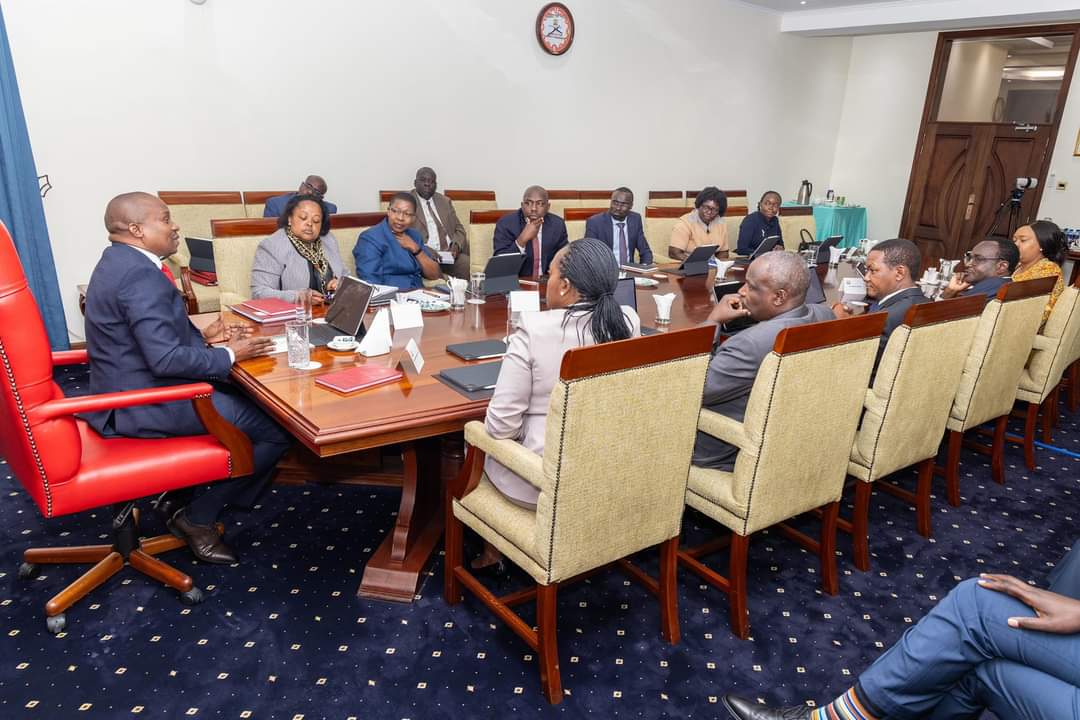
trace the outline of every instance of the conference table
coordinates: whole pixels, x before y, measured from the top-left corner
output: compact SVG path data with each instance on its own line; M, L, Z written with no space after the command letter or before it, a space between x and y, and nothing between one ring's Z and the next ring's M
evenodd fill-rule
M387 446L400 446L402 459L401 498L393 529L366 563L358 594L365 597L408 602L414 598L421 576L440 539L443 528L442 498L447 479L457 472L462 462L462 432L466 422L484 419L488 398L470 399L434 377L440 370L469 364L446 351L448 344L505 337L507 329L507 302L504 296L491 296L482 304L469 303L462 309L427 314L419 346L423 359L422 373L407 372L401 381L344 395L314 383L318 375L363 364L398 365L401 350L368 359L354 352L338 353L321 346L312 350L312 359L321 366L312 370L289 369L286 352L236 362L231 378L317 458L329 458ZM648 275L659 281L656 288L637 287L637 309L642 325L669 332L696 326L706 320L714 304L714 270L707 275L685 278L660 272ZM652 294L676 293L669 325L656 325L656 306ZM255 326L256 335L282 335L283 324ZM227 322L253 323L226 310L223 314ZM525 280L521 289L544 289L541 284ZM727 278L741 277L742 269L732 268Z

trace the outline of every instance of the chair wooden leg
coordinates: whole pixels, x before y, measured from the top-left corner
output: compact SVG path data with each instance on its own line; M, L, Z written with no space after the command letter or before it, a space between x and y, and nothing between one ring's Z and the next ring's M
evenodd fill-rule
M960 506L959 464L960 452L964 433L957 431L949 431L949 435L945 476L946 482L947 500L950 505L956 507Z
M916 506L917 528L918 533L927 539L931 537L931 493L935 458L927 458L919 466L916 495Z
M1032 402L1029 402L1024 413L1024 465L1026 465L1028 470L1035 470L1035 423L1039 416L1039 406Z
M730 620L733 633L741 639L747 639L749 635L749 629L747 599L747 563L749 536L732 533L730 546L729 577L730 587L729 598Z
M1052 429L1055 423L1055 417L1057 410L1060 391L1060 387L1055 387L1044 401L1041 407L1042 417L1041 429L1042 433L1042 442L1047 443L1052 442Z
M672 645L678 644L680 637L680 629L678 615L676 580L678 563L677 556L679 537L677 536L660 544L659 587L658 597L660 604L662 637Z
M871 483L860 480L855 480L855 502L852 522L853 558L855 567L861 571L868 571L870 566L868 543L868 536L869 508L872 491Z
M129 553L128 562L132 568L169 586L183 593L191 590L193 586L191 577L156 558L140 550L136 549Z
M991 449L991 463L992 475L995 482L999 484L1004 484L1005 480L1004 473L1004 462L1003 455L1008 414L998 417L995 423L992 448Z
M819 557L821 568L822 588L827 594L834 595L838 594L838 573L835 549L836 545L837 521L839 513L839 500L824 507L822 518L822 523L819 547Z
M77 546L53 548L33 548L25 550L23 554L24 562L36 564L75 564L96 563L110 556L116 549L111 545L92 545L90 546Z
M51 617L62 613L94 589L104 583L123 568L124 560L120 552L112 552L102 559L79 578L51 599L46 605L46 615Z
M545 585L537 585L537 610L538 644L542 691L550 704L559 704L563 696L558 658L556 632L556 600L558 584Z
M449 605L454 605L462 601L463 595L461 583L455 573L455 569L463 567L463 554L464 532L462 523L454 516L452 510L452 499L448 498L446 502L447 507L444 534L444 601Z

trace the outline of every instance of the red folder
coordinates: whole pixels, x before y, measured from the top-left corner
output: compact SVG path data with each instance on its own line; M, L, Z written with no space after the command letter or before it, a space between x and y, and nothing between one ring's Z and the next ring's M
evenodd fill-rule
M277 298L264 298L247 300L232 307L233 311L258 322L280 322L291 319L295 315L296 305Z
M325 374L316 377L314 382L342 393L349 393L378 385L397 381L403 377L402 371L384 366L370 365L361 365L348 369Z

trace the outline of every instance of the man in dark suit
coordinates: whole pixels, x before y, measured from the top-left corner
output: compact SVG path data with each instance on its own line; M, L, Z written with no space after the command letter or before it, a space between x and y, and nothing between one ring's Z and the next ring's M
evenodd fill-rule
M802 258L793 253L771 252L760 256L748 266L745 281L736 294L726 295L718 302L707 320L719 326L742 317L749 317L757 323L729 337L717 350L708 367L702 401L703 407L741 422L744 418L747 403L761 363L772 350L777 335L786 327L834 319L831 309L822 304L806 304L805 299L810 280L809 272ZM692 456L693 465L732 471L739 448L703 432L698 432Z
M227 381L233 362L265 354L273 347L271 338L257 338L237 327L225 327L220 318L201 333L188 319L186 307L169 272L159 259L174 254L179 242L179 228L171 219L168 206L154 196L146 193L128 193L115 197L106 208L105 221L111 244L103 253L88 284L85 313L90 372L90 392L96 394L205 381L214 383L213 404L222 417L244 432L253 443L254 469L252 476L222 480L202 489L187 506L170 513L167 523L173 533L184 540L197 558L211 563L232 564L237 558L213 527L221 511L229 505L250 507L268 483L270 473L289 444L289 435ZM83 417L101 435L146 438L203 434L207 432L189 402L174 402L89 413ZM208 341L228 341L224 347L208 347Z
M271 217L279 218L289 200L297 194L308 194L313 195L322 201L327 214L336 214L337 206L333 203L326 201L324 197L327 191L326 181L319 175L309 175L300 185L297 192L285 194L268 198L264 206L263 218Z
M526 259L519 273L522 276L534 276L547 275L551 261L555 254L568 243L566 225L561 217L548 213L550 205L547 191L541 186L531 186L525 190L520 210L502 217L496 224L493 241L493 255L513 253L523 254Z
M868 297L874 300L867 309L868 313L883 311L887 312L887 319L881 338L874 365L875 373L891 334L903 321L908 309L913 305L930 301L916 285L914 278L918 276L921 260L921 254L914 242L904 239L889 239L875 245L868 255L864 277ZM850 308L839 303L832 308L836 316L841 318L853 315Z
M988 302L995 297L1001 286L1012 281L1011 275L1019 262L1019 250L1011 240L993 238L982 241L964 255L964 270L954 274L949 283L942 293L942 299L979 294L985 295Z
M644 235L641 215L632 211L634 197L632 193L627 187L620 187L613 192L609 212L593 215L586 221L585 236L602 240L610 247L620 265L628 263L652 264L653 255ZM638 257L635 261L635 251Z
M423 243L436 252L449 252L453 258L453 264L440 262L443 271L453 277L468 279L470 272L470 262L467 248L466 229L460 222L450 199L443 194L437 192L437 175L430 167L423 167L416 171L413 194L417 202L417 210L411 227L422 235Z

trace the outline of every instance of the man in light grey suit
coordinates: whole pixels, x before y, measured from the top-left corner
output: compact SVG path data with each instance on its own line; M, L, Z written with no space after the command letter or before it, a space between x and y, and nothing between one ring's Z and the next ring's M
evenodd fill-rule
M443 272L453 277L469 279L470 264L467 246L466 230L457 216L452 203L445 195L437 192L437 175L430 167L423 167L416 171L413 194L417 200L417 210L412 227L419 232L425 244L436 252L450 252L454 259L452 265L439 261Z
M752 262L747 270L745 282L737 294L723 296L710 314L708 321L719 325L748 316L757 323L729 337L718 349L710 362L703 395L703 407L738 421L743 421L748 399L761 363L771 350L780 331L786 327L834 319L832 311L823 304L806 304L805 299L810 280L808 268L798 255L784 252L764 253ZM695 465L729 471L733 469L739 448L698 431L692 461Z

